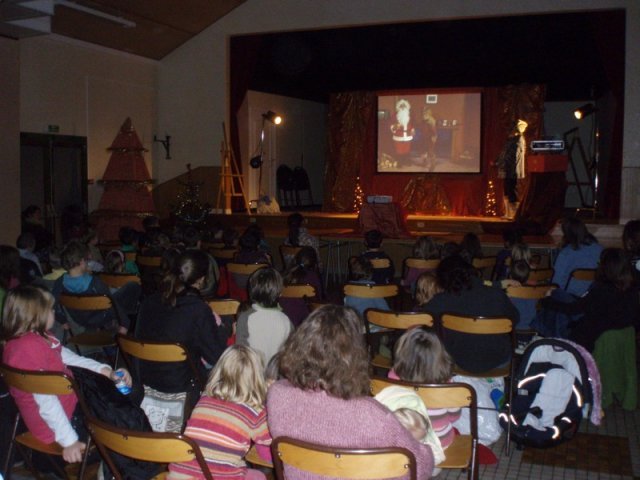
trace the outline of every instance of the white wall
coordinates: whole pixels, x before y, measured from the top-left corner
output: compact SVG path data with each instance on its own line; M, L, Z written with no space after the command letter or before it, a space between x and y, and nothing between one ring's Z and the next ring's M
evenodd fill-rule
M639 197L627 198L640 190L640 141L633 126L640 124L640 2L633 0L541 0L535 2L515 2L504 0L473 2L466 0L398 0L391 2L384 0L253 0L243 4L199 35L163 59L158 82L159 91L158 120L160 130L174 135L176 156L190 161L195 165L220 165L219 151L222 133L218 126L228 117L228 36L240 34L409 21L453 19L457 18L618 8L627 8L627 19L624 159L622 215L640 217ZM169 164L160 163L159 177L165 180L181 172L177 163Z
M158 62L127 54L52 35L24 39L20 40L20 130L24 132L47 133L47 125L58 125L60 134L87 137L88 151L88 179L100 180L108 163L110 153L106 150L111 144L125 119L130 117L144 147L148 149L162 150L161 144L152 144L156 115L156 83ZM97 207L103 190L100 185L89 185L89 212ZM150 154L145 155L152 178L154 173Z
M262 188L264 193L276 198L276 171L279 165L284 164L291 167L304 166L310 179L313 201L318 204L322 202L326 143L326 122L327 106L320 103L253 91L249 91L241 108L239 119L240 142L242 146L241 156L245 163L258 151L262 124L262 114L270 110L279 113L283 118L282 124L275 126L269 122L265 123L264 157ZM258 199L258 171L244 167L247 177L246 185L249 199ZM306 194L301 196L301 203L309 204L309 198Z
M0 130L2 134L0 138L0 168L2 185L0 192L0 244L14 245L20 230L20 164L19 160L20 150L20 131L19 127L20 109L19 104L20 60L19 45L17 41L0 37Z

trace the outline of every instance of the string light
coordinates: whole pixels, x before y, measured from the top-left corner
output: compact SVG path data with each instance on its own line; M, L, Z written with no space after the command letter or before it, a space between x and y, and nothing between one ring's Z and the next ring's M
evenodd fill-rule
M353 211L359 214L361 209L364 202L364 193L360 184L360 180L359 175L356 179L356 184L354 192L354 200L353 207Z
M493 180L488 180L488 186L485 199L485 203L484 210L485 216L497 216L497 207L495 187Z

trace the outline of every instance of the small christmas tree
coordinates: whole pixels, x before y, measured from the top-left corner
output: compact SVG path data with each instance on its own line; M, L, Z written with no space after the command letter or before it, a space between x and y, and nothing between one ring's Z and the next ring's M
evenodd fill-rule
M199 223L204 221L211 208L209 204L203 204L200 200L200 189L203 183L193 181L192 177L191 164L187 164L187 182L178 181L184 188L177 194L177 203L171 206L171 213L177 217L181 221L192 224Z
M359 213L362 207L364 200L364 193L360 184L360 180L359 175L356 180L356 184L354 194L354 201L353 206L354 212Z
M497 208L495 186L493 180L489 180L486 194L485 199L484 212L485 216L493 216L493 217L497 216Z

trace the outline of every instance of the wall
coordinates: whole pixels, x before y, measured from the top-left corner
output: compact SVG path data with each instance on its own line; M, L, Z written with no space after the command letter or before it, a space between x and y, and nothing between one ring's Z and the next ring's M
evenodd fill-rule
M249 91L241 108L239 119L241 158L247 163L250 158L259 151L259 142L262 124L262 114L270 110L279 113L283 118L283 122L277 127L267 121L265 125L265 139L263 148L264 156L262 190L271 196L276 197L276 171L279 165L284 164L292 167L303 166L309 176L313 200L320 204L323 196L323 185L326 143L326 120L327 108L325 104L253 91ZM247 175L246 187L249 199L258 198L258 170L243 168ZM310 197L305 194L300 199L302 204L310 204Z
M0 130L2 134L0 138L0 170L2 174L2 188L0 188L0 227L0 244L15 245L16 239L20 232L20 164L19 160L20 152L20 130L19 126L20 110L19 98L20 78L20 53L18 41L0 37L0 63L2 71L0 75Z
M447 19L502 15L618 8L627 8L627 30L624 153L622 216L640 217L640 141L632 126L640 124L640 9L640 2L633 0L540 0L536 2L509 2L499 1L469 2L465 0L434 0L418 2L407 0L392 2L381 0L353 0L346 2L339 0L255 0L245 3L162 60L158 82L159 93L158 120L160 131L172 132L176 140L176 151L180 158L187 158L197 165L220 165L219 147L223 133L217 126L228 117L228 55L227 40L230 35L287 30L334 27L393 22ZM160 169L160 178L168 178L180 173L176 164Z
M87 137L88 153L88 179L99 180L102 176L109 160L109 153L106 149L110 146L125 119L130 116L144 147L151 150L160 150L165 157L161 145L152 143L156 116L156 81L158 66L157 62L53 35L22 39L20 43L20 130L24 132L46 133L48 125L58 125L60 134ZM102 187L95 184L89 186L89 211L96 209L102 193ZM153 178L155 169L152 164L151 155L146 153L145 159Z

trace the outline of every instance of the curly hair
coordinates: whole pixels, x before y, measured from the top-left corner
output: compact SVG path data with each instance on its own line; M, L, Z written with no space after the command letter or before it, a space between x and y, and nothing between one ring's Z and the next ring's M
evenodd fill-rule
M348 307L333 305L325 305L313 311L284 344L280 361L280 372L292 385L305 390L322 390L333 396L347 400L355 397L368 395L370 391L368 367L368 354L362 333L363 329L362 321L355 311Z
M442 260L438 266L436 272L438 282L445 292L458 294L462 291L471 289L472 283L472 277L478 275L473 267L459 255L453 255Z

